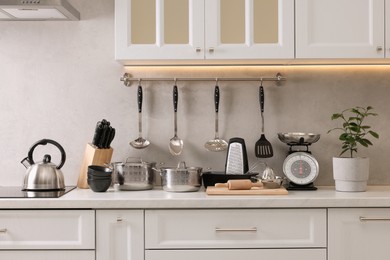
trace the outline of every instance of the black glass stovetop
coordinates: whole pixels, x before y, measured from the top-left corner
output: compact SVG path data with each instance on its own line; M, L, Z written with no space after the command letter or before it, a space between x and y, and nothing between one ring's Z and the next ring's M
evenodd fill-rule
M48 190L32 191L22 190L22 188L18 186L0 186L0 199L3 198L58 198L76 188L76 186L66 186L64 190Z

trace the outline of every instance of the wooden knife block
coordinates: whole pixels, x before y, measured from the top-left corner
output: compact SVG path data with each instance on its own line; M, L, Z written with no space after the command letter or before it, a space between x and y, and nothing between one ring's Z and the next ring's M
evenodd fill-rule
M110 164L113 152L113 148L101 149L98 148L91 144L87 144L84 155L83 160L81 167L78 181L77 186L78 188L82 188L84 189L89 188L87 181L87 176L88 166L90 165L94 165L105 166L105 164Z

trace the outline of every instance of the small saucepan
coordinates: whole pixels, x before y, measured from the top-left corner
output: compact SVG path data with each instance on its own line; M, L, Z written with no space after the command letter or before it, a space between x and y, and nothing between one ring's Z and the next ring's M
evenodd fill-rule
M177 167L163 167L155 170L159 171L162 178L162 185L164 191L173 192L194 192L199 190L201 186L202 182L201 176L202 174L202 167L186 167L185 162L180 162Z

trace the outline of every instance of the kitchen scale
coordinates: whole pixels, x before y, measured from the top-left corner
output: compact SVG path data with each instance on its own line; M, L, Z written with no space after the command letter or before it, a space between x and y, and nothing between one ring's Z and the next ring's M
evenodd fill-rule
M319 166L318 162L315 158L311 153L309 149L311 144L317 142L320 138L320 134L304 133L278 133L278 136L281 141L285 143L289 146L289 150L288 155L284 161L283 166L283 171L288 181L288 186L285 188L288 190L317 190L317 187L315 187L313 181L317 178L319 171Z

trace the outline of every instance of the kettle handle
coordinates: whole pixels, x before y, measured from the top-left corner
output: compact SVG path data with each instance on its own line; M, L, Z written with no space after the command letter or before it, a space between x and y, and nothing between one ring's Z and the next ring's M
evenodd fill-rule
M60 150L61 154L61 163L55 168L60 169L64 164L66 159L66 155L65 151L61 145L57 142L53 140L49 139L43 139L33 144L28 153L28 160L30 164L34 164L33 155L34 149L39 145L47 145L48 143L52 144L58 148Z

